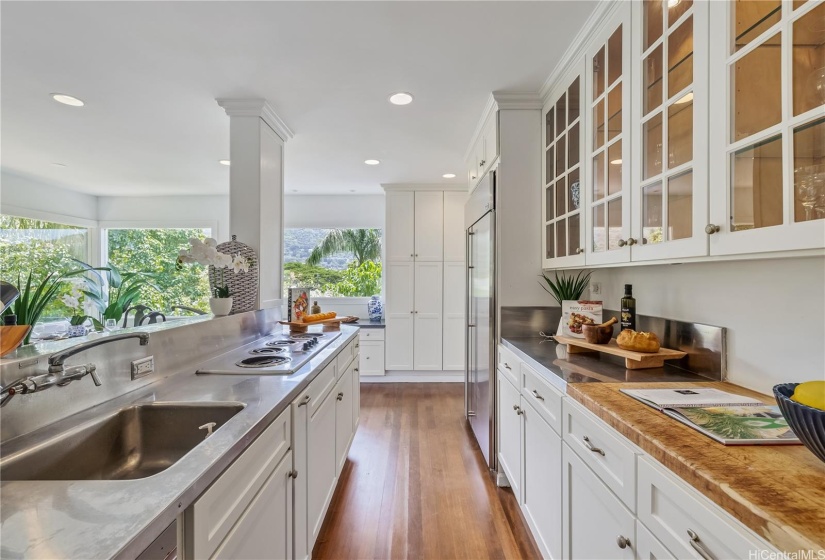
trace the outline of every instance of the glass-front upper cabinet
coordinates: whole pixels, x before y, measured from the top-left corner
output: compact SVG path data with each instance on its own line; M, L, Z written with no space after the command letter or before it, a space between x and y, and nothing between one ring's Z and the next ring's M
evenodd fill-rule
M630 248L633 242L630 238L630 176L627 172L630 150L629 126L630 74L630 11L626 2L616 3L618 8L600 29L586 56L586 72L587 82L582 110L587 112L585 209L588 213L586 243L587 265L626 262L630 260Z
M633 143L633 204L631 238L633 260L652 260L706 255L708 243L705 227L708 219L707 191L708 185L707 151L708 85L708 22L709 2L688 0L646 0L633 3L633 29L639 29L632 40L635 95L632 102Z
M711 255L819 248L825 246L825 3L817 0L739 0L735 2L711 3L711 49L720 55L711 59L711 78L716 95L711 104L711 176L726 178L710 186L711 222L708 226Z
M543 192L544 255L543 260L544 268L580 266L585 264L584 244L585 240L584 221L582 217L582 164L584 148L583 135L583 118L581 106L583 81L581 74L584 63L582 58L565 77L559 80L560 86L552 92L543 110L544 120L543 143L544 147Z

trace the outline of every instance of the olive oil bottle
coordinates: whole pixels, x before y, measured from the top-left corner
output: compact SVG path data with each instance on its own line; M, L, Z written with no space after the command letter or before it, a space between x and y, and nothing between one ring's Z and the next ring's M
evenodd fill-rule
M625 284L625 292L621 302L621 330L627 329L636 330L636 301L632 294L632 284Z

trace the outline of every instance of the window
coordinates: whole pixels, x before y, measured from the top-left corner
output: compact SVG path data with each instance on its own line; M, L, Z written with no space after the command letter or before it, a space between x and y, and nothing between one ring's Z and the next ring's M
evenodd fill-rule
M32 286L36 285L52 272L65 272L78 269L78 265L72 259L88 262L89 252L89 232L87 228L33 219L4 215L0 215L0 278L16 286L21 283L25 285L28 274L32 272ZM68 317L74 314L73 310L63 303L61 297L69 294L71 287L67 282L43 313L41 319Z
M141 272L154 274L152 281L153 286L145 286L134 304L141 304L158 311L169 312L172 306L181 305L209 311L209 287L207 269L199 265L188 265L177 271L175 266L176 258L180 250L188 247L188 240L193 237L204 238L211 236L211 229L186 229L164 228L162 229L106 229L107 252L107 262L113 264L122 272Z
M289 287L308 286L312 288L314 297L367 297L381 293L382 275L381 252L382 229L333 229L311 228L287 228L284 233L284 298Z

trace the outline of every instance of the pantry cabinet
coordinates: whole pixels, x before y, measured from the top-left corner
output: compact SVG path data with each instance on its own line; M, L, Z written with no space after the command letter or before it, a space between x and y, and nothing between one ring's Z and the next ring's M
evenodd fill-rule
M505 376L499 373L497 386L498 416L498 461L500 469L505 474L514 494L521 504L522 499L521 488L521 466L522 438L521 419L522 411L519 391Z
M443 370L463 370L465 361L466 299L466 271L464 262L444 262L443 281Z

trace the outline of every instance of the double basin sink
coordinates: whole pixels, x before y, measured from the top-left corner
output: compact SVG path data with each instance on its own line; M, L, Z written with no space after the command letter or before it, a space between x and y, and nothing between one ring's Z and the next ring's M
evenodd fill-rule
M174 464L244 408L243 404L235 402L153 402L132 405L71 429L47 440L0 458L0 481L66 480L125 480L145 478L161 472Z

